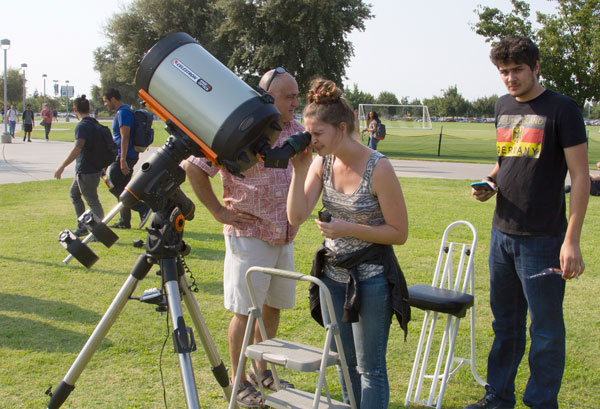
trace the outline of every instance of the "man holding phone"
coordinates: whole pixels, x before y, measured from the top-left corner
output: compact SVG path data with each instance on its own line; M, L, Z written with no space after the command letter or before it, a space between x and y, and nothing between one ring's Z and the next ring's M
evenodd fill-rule
M528 311L531 317L529 362L530 376L522 399L526 406L537 409L558 409L558 397L565 364L565 330L562 308L566 280L580 276L585 268L580 248L580 236L589 197L588 161L585 126L579 107L573 99L543 88L538 80L540 65L538 48L530 39L523 37L506 37L491 50L490 58L497 67L508 92L496 103L497 162L491 173L484 179L493 189L472 187L472 196L483 202L497 195L492 227L489 259L490 277L490 302L494 320L492 325L495 337L488 358L487 384L484 398L464 409L511 409L515 407L515 377L526 346L526 324ZM567 224L564 182L567 170L570 174L572 186ZM562 270L562 275L539 275L542 271L549 268Z

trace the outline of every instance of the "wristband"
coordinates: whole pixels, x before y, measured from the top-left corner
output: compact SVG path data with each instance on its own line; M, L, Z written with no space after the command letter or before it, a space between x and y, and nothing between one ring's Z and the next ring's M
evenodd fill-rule
M484 178L484 179L495 184L496 184L496 180L491 176L490 177L489 175Z

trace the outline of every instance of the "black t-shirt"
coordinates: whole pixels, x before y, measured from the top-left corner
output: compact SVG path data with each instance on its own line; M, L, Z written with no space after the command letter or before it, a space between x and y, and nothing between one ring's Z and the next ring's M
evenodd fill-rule
M567 224L564 185L567 170L568 170L563 149L586 142L586 131L581 112L576 102L572 99L547 89L539 97L524 103L519 102L509 95L505 95L498 99L496 106L497 149L499 168L497 179L498 190L496 208L493 219L493 226L504 233L531 236L556 236L565 232Z
M91 165L89 159L92 154L93 156L94 144L96 135L95 130L94 119L90 117L84 117L77 125L75 129L75 140L80 139L86 140L81 152L76 159L76 165L75 169L76 173L86 174L99 172L102 169L97 169Z

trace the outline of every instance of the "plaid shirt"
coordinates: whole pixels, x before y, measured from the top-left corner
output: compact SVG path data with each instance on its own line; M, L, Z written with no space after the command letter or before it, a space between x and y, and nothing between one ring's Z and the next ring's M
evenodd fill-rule
M264 241L274 246L290 243L299 229L290 225L287 220L286 205L287 197L292 175L292 167L290 163L286 169L265 168L263 162L258 163L243 173L245 178L235 177L224 169L209 165L206 159L192 156L187 160L198 166L212 178L219 172L223 186L223 200L225 204L239 211L256 216L256 222L245 229L237 229L230 225L224 225L223 233L230 236L234 234L238 237L253 237ZM295 133L305 129L299 122L293 120L285 124L274 146L281 146L285 140Z

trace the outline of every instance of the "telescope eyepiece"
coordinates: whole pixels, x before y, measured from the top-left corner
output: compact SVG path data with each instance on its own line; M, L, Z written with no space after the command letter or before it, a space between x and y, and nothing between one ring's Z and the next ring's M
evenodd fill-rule
M294 134L285 141L281 147L266 150L263 154L264 162L264 166L270 168L286 168L288 165L289 159L302 152L310 145L311 139L311 134L305 131L303 132L298 132Z

